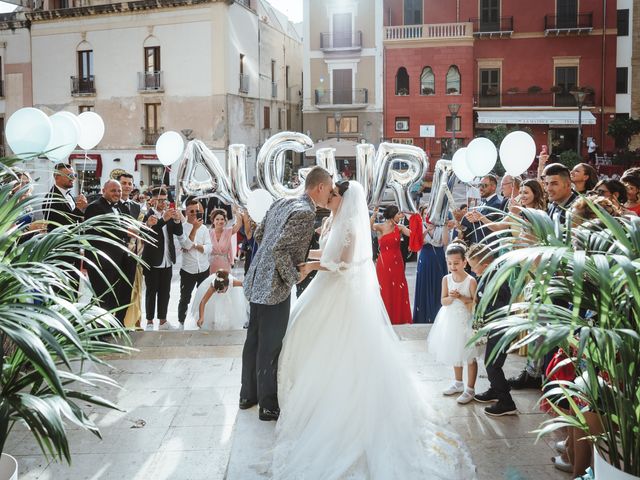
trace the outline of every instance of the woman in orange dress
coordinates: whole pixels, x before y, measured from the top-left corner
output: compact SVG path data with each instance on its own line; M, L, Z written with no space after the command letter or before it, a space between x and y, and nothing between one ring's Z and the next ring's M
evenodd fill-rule
M400 247L401 234L409 236L411 232L409 228L398 224L403 215L396 206L389 206L385 210L383 215L385 219L384 223L374 224L378 209L374 209L371 221L372 230L378 234L379 255L376 264L377 275L381 290L381 295L392 324L407 324L412 323L412 318L408 287L404 269L404 263Z

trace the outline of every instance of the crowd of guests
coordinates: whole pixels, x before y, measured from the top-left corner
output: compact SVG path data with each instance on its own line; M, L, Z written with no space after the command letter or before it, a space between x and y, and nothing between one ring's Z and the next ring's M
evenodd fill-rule
M140 230L130 227L136 223L121 223L127 227L110 230L102 227L90 228L94 253L70 256L70 262L75 268L69 273L76 279L78 290L71 295L77 300L81 282L77 272L86 271L89 283L101 307L111 310L124 327L143 328L143 310L147 327L171 328L167 320L174 266L180 262L180 298L178 304L178 319L181 327L191 314L194 324L202 325L204 318L198 318L201 305L192 305L193 290L204 284L213 290L199 297L204 298L202 308L209 301L213 293L224 293L237 284L229 274L237 259L238 248L237 233L242 232L242 245L249 245L245 257L248 268L251 258L251 236L255 226L246 212L219 203L217 199L201 200L187 199L184 210L180 210L170 198L170 190L164 185L150 188L143 192L134 188L133 175L125 172L103 184L100 197L90 203L83 194L74 195L74 185L78 177L70 164L58 163L53 168L53 185L44 198L42 206L42 218L38 221L31 211L18 221L28 234L53 232L57 227L80 224L99 215L109 214L128 217L143 223L147 228ZM27 172L18 172L15 190L23 189L25 197L31 193L25 186L33 182ZM209 210L210 229L205 223L205 210ZM135 256L141 257L145 266L136 261Z

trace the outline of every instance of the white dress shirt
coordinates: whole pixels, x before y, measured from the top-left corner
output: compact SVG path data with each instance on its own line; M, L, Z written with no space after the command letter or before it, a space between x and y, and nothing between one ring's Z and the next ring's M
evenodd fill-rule
M199 227L195 234L194 241L191 241L190 237L193 227L191 223L185 222L183 225L183 234L179 239L183 251L182 256L182 265L181 269L190 274L196 274L204 271L208 271L210 267L209 256L212 250L212 244L208 229L204 225ZM196 244L204 246L204 253L192 247Z
M56 187L69 205L72 211L75 210L76 206L75 200L71 194L71 189L65 189L60 187Z

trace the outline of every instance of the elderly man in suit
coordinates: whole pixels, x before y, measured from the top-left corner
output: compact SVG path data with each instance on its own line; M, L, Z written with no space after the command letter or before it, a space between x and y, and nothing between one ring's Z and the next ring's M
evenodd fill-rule
M245 295L250 303L250 315L246 341L243 349L242 372L242 383L239 406L242 410L259 404L259 418L264 421L277 420L279 413L277 393L277 377L278 359L289 318L291 289L305 278L298 266L306 260L314 229L316 206L326 207L333 190L332 176L319 166L309 172L305 182L305 192L301 197L280 199L273 203L255 233L259 248L245 277L244 285Z
M94 292L98 298L101 306L107 310L121 309L114 313L116 317L122 324L126 312L126 308L120 308L130 303L131 293L131 287L122 275L118 268L122 269L124 263L128 256L127 249L128 235L125 231L115 230L111 232L115 237L109 237L109 241L93 241L93 246L105 256L93 255L87 257L94 263L88 267L89 278ZM120 203L122 192L120 184L117 180L108 180L102 188L102 196L90 204L86 209L84 215L85 220L101 215L112 214L117 216L124 215L120 208ZM94 235L105 236L103 232L93 231ZM118 221L114 218L114 225L118 225ZM113 241L120 243L120 246L114 245Z
M173 265L176 261L176 251L174 235L181 236L183 232L180 212L174 208L167 208L167 190L159 187L152 190L152 197L154 206L145 216L144 221L151 230L150 234L154 243L145 245L142 258L147 265L144 271L145 282L146 286L145 303L147 325L152 324L156 313L156 302L160 329L168 329L167 318Z

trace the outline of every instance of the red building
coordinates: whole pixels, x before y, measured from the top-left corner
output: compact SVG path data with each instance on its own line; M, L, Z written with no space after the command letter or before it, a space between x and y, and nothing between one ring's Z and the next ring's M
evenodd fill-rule
M585 0L543 0L532 2L518 0L384 0L384 57L385 103L384 136L386 140L411 143L424 148L435 158L448 153L454 133L458 145L465 145L472 139L499 125L530 129L538 145L546 144L553 155L577 148L579 109L573 91L580 89L586 93L581 111L582 147L585 157L587 139L592 136L601 152L614 151L614 141L606 135L607 125L615 117L616 77L616 1ZM456 117L449 112L460 106Z

